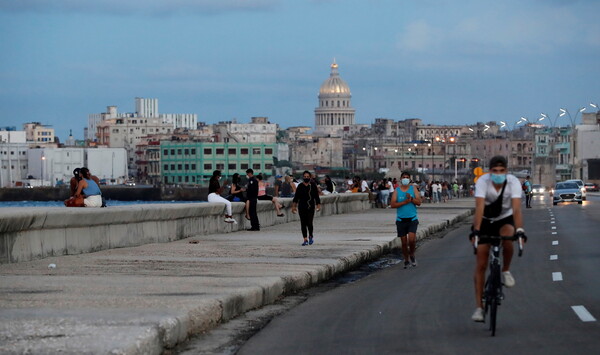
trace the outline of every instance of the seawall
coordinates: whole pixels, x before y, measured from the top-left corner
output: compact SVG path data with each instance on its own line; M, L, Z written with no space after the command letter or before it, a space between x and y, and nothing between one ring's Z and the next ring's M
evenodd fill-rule
M81 254L107 249L129 247L152 243L163 243L199 235L229 233L248 228L250 223L245 219L244 204L233 202L233 216L238 224L229 224L224 222L225 205L220 203L154 204L110 207L106 208L8 208L0 210L0 263L12 263L33 260L53 256ZM371 209L367 194L338 194L321 197L322 209L315 217L346 213ZM298 220L297 214L292 214L290 209L291 198L283 198L285 217L277 217L271 201L259 201L257 209L260 222L262 227Z

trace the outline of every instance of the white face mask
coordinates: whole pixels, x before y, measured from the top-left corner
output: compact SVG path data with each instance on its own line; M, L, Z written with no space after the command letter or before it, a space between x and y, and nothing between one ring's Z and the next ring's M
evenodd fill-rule
M409 185L410 183L410 179L406 178L402 178L404 179L401 179L401 184L404 185Z

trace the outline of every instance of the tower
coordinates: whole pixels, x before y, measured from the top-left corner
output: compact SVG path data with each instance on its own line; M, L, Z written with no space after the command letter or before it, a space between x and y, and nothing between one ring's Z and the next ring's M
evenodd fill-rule
M330 77L324 81L320 88L318 98L318 106L315 110L315 133L319 134L335 136L340 136L343 128L350 125L354 125L355 121L355 110L351 105L351 94L349 86L340 76L338 70L338 66L334 59L331 65L331 70Z

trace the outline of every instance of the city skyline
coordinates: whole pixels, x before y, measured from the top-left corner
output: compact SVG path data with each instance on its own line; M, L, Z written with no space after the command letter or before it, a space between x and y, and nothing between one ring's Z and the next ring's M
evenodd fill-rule
M0 79L3 85L0 95L0 126L15 126L20 130L23 123L34 121L53 126L63 142L72 128L75 138L82 138L89 114L104 112L107 106L117 105L120 112L134 112L133 97L158 98L160 113L194 113L207 124L230 120L249 122L251 116L265 116L282 127L313 126L319 86L329 77L330 65L335 57L341 75L351 89L357 124L370 124L378 116L397 120L420 118L426 124L453 125L492 121L516 122L521 117L537 119L542 111L553 117L564 107L574 116L579 108L600 101L597 80L600 76L600 24L597 20L600 3L588 0L466 1L456 4L451 1L346 1L236 0L206 1L128 1L100 0L85 4L66 0L49 2L0 0Z

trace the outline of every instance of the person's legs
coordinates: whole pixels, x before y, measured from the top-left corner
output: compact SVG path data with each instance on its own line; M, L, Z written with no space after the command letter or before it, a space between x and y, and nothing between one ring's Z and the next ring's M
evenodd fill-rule
M212 193L208 195L208 202L220 203L224 203L226 206L226 217L231 217L232 215L232 206L230 201L222 197L215 193Z
M486 272L490 246L489 244L479 244L477 249L476 260L476 265L474 275L475 292L476 302L476 306L479 308L483 308L483 301L482 301L484 281Z
M250 204L249 200L246 200L245 203L246 219L250 220L250 214L249 212L250 208Z
M259 230L260 226L257 214L257 200L255 199L250 199L249 202L249 211L251 223L251 228L254 229Z
M513 241L509 240L504 240L502 246L503 262L503 266L502 271L505 272L510 270L510 266L514 252ZM506 237L512 237L515 233L515 229L513 225L509 224L506 224L501 227L499 235Z
M308 214L308 210L303 209L299 209L298 212L301 224L301 231L303 238L305 242L308 242Z

